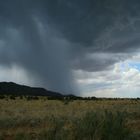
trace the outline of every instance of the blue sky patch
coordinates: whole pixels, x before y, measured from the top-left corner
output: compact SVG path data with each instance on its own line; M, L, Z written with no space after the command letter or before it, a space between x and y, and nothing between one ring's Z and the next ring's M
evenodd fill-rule
M127 64L129 65L128 66L132 68L134 68L140 71L140 62L131 62Z

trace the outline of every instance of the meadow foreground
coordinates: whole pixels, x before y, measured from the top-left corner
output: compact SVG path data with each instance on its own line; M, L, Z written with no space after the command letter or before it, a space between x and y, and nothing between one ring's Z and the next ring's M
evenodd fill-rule
M32 99L28 100L24 97L20 97L12 98L7 97L0 100L0 140L61 140L120 140L140 140L140 100L136 99L131 100L127 99L121 100L122 99L112 100L105 99L91 100L48 100L47 97L40 97L36 99Z

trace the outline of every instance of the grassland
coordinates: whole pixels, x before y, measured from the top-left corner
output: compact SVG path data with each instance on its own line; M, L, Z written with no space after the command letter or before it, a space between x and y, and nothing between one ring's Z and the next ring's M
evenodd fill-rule
M106 99L98 100L69 100L71 101L65 100L49 100L45 97L39 97L39 99L33 100L28 100L24 98L17 97L14 99L7 97L0 100L0 140L140 140L140 100L131 100L127 99L123 100L117 99L119 100L110 100Z

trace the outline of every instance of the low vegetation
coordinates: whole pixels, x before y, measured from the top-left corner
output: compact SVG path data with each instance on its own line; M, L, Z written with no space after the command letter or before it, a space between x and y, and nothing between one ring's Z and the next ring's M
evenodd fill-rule
M135 99L100 99L94 98L76 99L72 96L67 98L59 99L52 99L45 97L23 96L10 96L2 95L0 98L0 140L140 140L140 102L139 98Z

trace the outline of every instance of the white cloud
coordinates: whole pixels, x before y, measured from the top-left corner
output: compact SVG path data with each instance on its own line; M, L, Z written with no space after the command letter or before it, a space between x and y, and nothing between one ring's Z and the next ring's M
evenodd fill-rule
M88 96L107 97L140 97L140 92L139 94L140 88L140 83L139 85L140 79L140 70L135 67L130 66L129 63L131 62L135 63L134 58L129 60L127 60L123 62L116 63L112 68L112 69L99 72L86 72L81 70L77 71L75 71L75 77L77 78L77 82L82 91L82 96Z

